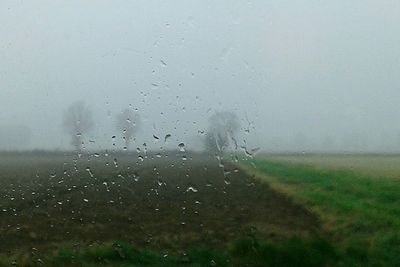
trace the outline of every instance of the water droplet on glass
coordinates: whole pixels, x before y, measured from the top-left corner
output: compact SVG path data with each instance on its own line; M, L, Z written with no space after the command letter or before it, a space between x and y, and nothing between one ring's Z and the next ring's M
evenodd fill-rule
M107 192L109 192L110 191L108 186L107 182L103 182L103 184L106 188Z
M94 176L90 168L91 167L86 167L86 169L85 169L89 174L92 179Z
M168 142L167 141L171 136L171 134L167 134L164 139L164 142Z
M198 192L198 189L195 188L191 186L187 188L189 189L186 190L186 192L194 192L194 193Z
M181 152L185 152L185 144L184 143L180 143L178 146L178 147Z
M231 174L231 171L229 170L224 170L224 176L226 177Z
M133 175L134 181L137 182L139 181L140 177L138 173L136 172L134 172Z

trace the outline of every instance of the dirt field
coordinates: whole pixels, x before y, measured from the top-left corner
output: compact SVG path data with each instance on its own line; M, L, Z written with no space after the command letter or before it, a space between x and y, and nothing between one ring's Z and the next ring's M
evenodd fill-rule
M14 254L19 251L34 251L39 254L47 252L61 246L84 246L88 244L120 240L131 242L140 247L149 247L157 249L178 249L200 244L215 247L225 246L229 241L250 233L262 238L279 239L292 235L314 235L320 231L317 219L304 208L292 204L289 200L269 189L267 185L259 183L231 165L220 166L215 159L196 154L190 155L171 151L168 155L149 155L143 160L135 154L101 154L85 155L78 159L71 155L55 154L2 154L0 162L0 249L3 254Z

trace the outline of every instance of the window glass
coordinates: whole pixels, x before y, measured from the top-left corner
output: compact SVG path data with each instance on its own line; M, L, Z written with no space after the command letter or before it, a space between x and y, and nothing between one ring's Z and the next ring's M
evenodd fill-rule
M393 1L227 1L157 1L1 0L0 8L0 266L395 266L400 262L399 200L400 188L400 127L398 122L400 91L400 3Z

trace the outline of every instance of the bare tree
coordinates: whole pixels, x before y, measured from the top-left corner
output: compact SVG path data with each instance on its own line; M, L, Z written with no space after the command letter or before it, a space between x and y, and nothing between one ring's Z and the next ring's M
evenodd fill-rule
M92 114L90 110L83 101L79 101L72 104L65 110L63 120L63 124L64 128L71 137L71 145L73 145L77 151L81 151L83 143L83 138L88 132L92 130L94 126Z
M125 143L125 147L128 151L132 139L139 128L141 123L141 119L139 115L132 110L128 108L122 110L120 114L117 115L116 120L116 127L118 131L122 132L124 141Z
M216 111L209 119L209 127L206 134L205 145L207 150L213 152L222 152L233 143L237 149L237 144L235 139L235 135L240 127L239 119L235 113L228 111Z

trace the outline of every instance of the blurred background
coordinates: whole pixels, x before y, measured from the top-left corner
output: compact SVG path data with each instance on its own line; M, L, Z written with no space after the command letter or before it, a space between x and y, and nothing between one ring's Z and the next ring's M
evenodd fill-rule
M400 1L311 1L307 0L291 1L176 1L174 5L160 1L82 1L78 0L62 1L55 0L25 1L3 0L0 4L0 124L0 150L50 149L71 149L70 136L63 125L63 116L72 103L83 101L92 114L93 126L84 136L85 149L117 149L123 146L123 135L116 127L116 119L126 107L139 114L141 121L132 148L146 143L151 148L176 148L182 141L188 149L201 150L209 119L216 111L228 111L236 114L240 122L240 129L236 134L238 144L268 152L400 152L400 49ZM162 142L167 134L171 136L168 143Z

